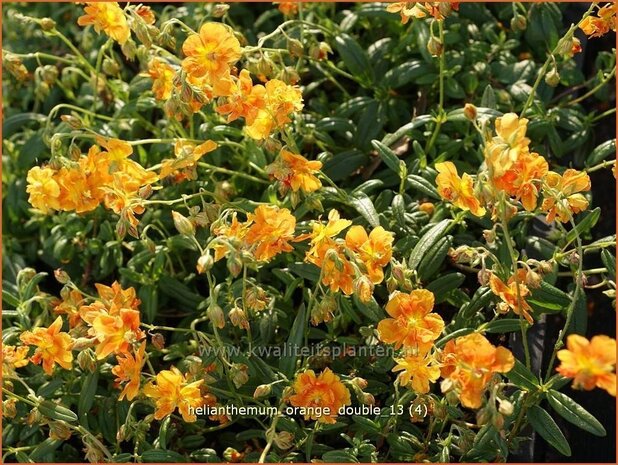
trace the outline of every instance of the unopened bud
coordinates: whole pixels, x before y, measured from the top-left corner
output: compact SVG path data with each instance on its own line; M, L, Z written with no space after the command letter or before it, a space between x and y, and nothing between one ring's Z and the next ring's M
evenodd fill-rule
M159 333L153 333L151 337L151 342L154 347L158 350L163 350L165 347L165 339L163 335Z
M212 16L215 18L220 18L224 16L228 11L230 7L228 4L223 3L219 3L219 4L214 5L212 11Z
M197 266L196 267L199 274L200 274L204 273L208 271L212 268L214 264L214 260L212 256L208 251L204 255L200 256L197 262Z
M83 371L94 372L96 369L96 359L91 349L86 349L79 352L77 356L77 361L78 365Z
M258 385L254 392L253 396L256 400L257 399L267 396L271 393L271 389L272 391L271 385L267 384Z
M3 402L3 406L2 413L4 417L9 418L13 418L15 417L17 412L16 407L16 399L13 398L9 398Z
M508 416L510 416L513 412L514 408L513 404L509 401L505 399L501 399L500 401L499 399L499 404L498 411L502 414Z
M363 393L361 400L361 402L365 405L370 405L370 406L375 404L375 399L373 395L369 393Z
M468 120L473 121L477 119L478 114L476 106L472 104L468 103L466 103L463 111L464 115Z
M61 284L66 284L71 281L70 277L67 272L61 269L58 269L54 270L54 276L57 281Z
M527 21L525 16L518 14L516 14L511 20L511 29L514 31L524 31L527 27Z
M488 285L490 278L492 274L489 270L482 268L478 273L477 278L478 276L478 281L481 286L485 286Z
M68 440L71 436L71 431L66 423L62 421L54 421L49 424L50 432L50 439L55 440Z
M239 307L235 306L229 313L229 318L233 326L246 330L250 329L249 328L249 323L247 319L244 311Z
M496 238L496 232L493 228L489 230L484 230L483 232L483 236L488 246L492 246L495 242Z
M430 216L432 215L435 210L435 207L433 203L429 202L423 202L418 206L419 210L425 213Z
M178 232L184 235L190 236L194 236L195 232L195 228L192 222L187 218L181 214L175 211L172 211L172 215L175 226Z
M546 74L545 79L545 83L551 87L556 87L560 82L560 76L556 68L554 67Z
M526 285L531 289L535 289L540 287L543 280L540 274L532 270L528 270L526 274Z
M47 32L53 30L56 26L56 22L50 18L46 17L47 18L42 18L40 21L40 25L43 30Z
M441 41L437 38L433 36L431 36L427 44L427 49L432 56L440 56L443 52L443 45Z
M287 47L288 51L289 51L291 56L296 57L302 57L304 53L304 49L302 43L298 40L293 38L288 40Z
M249 381L248 369L247 365L238 363L234 363L230 370L230 375L235 386L239 388L245 384Z
M244 454L243 454L239 452L235 449L231 447L227 447L223 453L223 458L228 462L233 463L237 463L241 461L244 457Z
M78 117L73 115L61 115L61 120L67 124L73 129L81 129L83 126L82 120Z
M207 314L214 326L222 330L225 326L225 319L224 314L222 308L216 304L212 304L208 307Z
M367 386L368 385L367 381L363 378L359 377L355 377L350 381L353 385L357 386L360 390L364 390Z
M273 439L275 443L278 448L284 450L288 449L292 447L293 443L294 436L290 433L286 431L283 431L276 434Z
M370 279L367 276L363 275L355 280L354 285L354 292L360 300L361 302L366 303L370 301L372 297L374 286Z

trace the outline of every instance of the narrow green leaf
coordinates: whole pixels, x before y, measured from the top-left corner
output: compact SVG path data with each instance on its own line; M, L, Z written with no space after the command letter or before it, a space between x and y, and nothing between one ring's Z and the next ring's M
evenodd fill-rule
M488 333L499 333L497 334L519 331L521 327L521 323L519 319L511 318L505 319L500 319L492 321L488 323L483 326L483 330Z
M534 375L523 363L516 359L514 366L506 375L509 380L516 385L525 390L530 391L536 391L539 387L539 381Z
M596 147L589 156L586 161L586 166L593 166L601 162L611 155L615 157L616 153L616 139L611 139Z
M571 450L568 442L559 428L547 411L537 405L530 407L527 413L527 419L536 432L559 452L566 456L571 456Z
M416 271L421 261L430 248L436 245L439 240L443 237L452 222L450 219L444 219L433 226L422 236L412 251L408 261L408 266Z
M78 416L73 412L69 409L63 406L48 400L44 400L39 403L38 408L39 412L44 416L56 420L64 421L70 423L74 423L78 421Z
M607 432L601 423L591 414L571 398L560 392L553 390L549 390L547 394L547 399L552 408L565 419L579 428L601 437L606 436Z
M377 140L372 140L372 144L374 148L378 151L378 153L387 166L393 171L399 175L399 157L387 146L381 142Z
M437 191L434 185L429 181L417 175L408 175L406 179L406 187L410 188L423 194L434 199L439 200L440 196Z
M299 309L289 334L287 342L289 347L293 348L298 347L302 344L307 323L307 315L306 317L307 309L303 303ZM297 357L290 355L291 356L281 357L279 364L279 367L286 376L290 377L294 374L297 358Z
M99 374L97 370L87 374L82 383L82 388L78 403L78 416L81 424L87 427L88 423L87 414L93 405L98 384L98 378Z
M370 198L366 194L362 193L357 193L356 195L350 198L350 202L353 207L365 218L372 227L376 227L380 225L378 215L372 202Z

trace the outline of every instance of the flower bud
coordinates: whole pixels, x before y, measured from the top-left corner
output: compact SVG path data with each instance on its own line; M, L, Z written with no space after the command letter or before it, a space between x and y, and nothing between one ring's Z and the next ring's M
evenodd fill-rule
M244 311L239 307L236 306L231 309L229 313L229 318L233 326L247 330L249 329L249 324Z
M527 271L526 276L526 285L531 289L535 289L540 287L543 280L540 274L530 269L530 270Z
M361 302L366 303L371 300L374 288L374 285L368 277L364 275L362 275L356 279L354 283L354 292L360 300Z
M290 53L291 56L296 57L302 57L304 53L304 49L302 43L298 40L293 38L288 40L287 44L287 48Z
M214 264L214 260L212 256L208 251L205 254L199 257L196 267L199 274L202 274L208 271L212 268Z
M221 307L215 303L208 306L207 314L214 326L222 330L225 326L225 319L223 311Z
M286 83L292 85L296 85L300 81L300 77L297 71L292 66L286 66L280 74L280 79Z
M290 433L286 431L283 431L276 434L273 439L276 446L280 449L285 450L290 448L293 446L293 442L294 436Z
M54 421L49 423L50 433L49 437L53 440L68 440L71 436L71 431L65 422L61 421Z
M363 378L359 377L354 377L350 382L361 390L364 390L367 386L368 385L367 381Z
M241 273L243 266L242 261L240 257L237 253L233 252L228 256L227 263L228 272L229 271L233 277L237 277Z
M472 104L468 103L466 103L463 111L464 115L468 120L473 121L477 119L478 114L476 106Z
M427 49L432 56L440 56L443 52L443 45L441 41L437 38L435 36L431 36L427 44Z
M116 61L109 58L105 58L102 65L102 69L104 73L110 76L116 76L120 71L120 67L118 63Z
M478 272L477 278L478 276L478 281L481 286L485 286L489 284L489 280L492 274L491 271L488 270L484 268Z
M12 398L9 398L3 402L3 406L2 413L4 417L11 419L15 417L17 413L16 406L16 399Z
M122 46L121 44L121 49L127 60L131 61L135 58L136 50L137 52L137 47L135 41L131 39L128 39Z
M514 31L524 31L527 27L527 21L525 16L518 14L516 14L511 20L511 29Z
M230 369L230 375L235 386L239 388L245 384L249 381L248 369L247 365L238 363L234 363Z
M513 404L509 401L505 399L499 399L499 404L498 411L502 414L508 416L510 416L513 412L514 408Z
M556 68L554 67L546 74L545 79L545 83L551 87L556 87L560 82L560 76Z
M190 236L194 236L195 232L195 228L192 222L187 218L181 214L175 211L172 211L172 215L175 227L179 233L185 235Z
M332 295L328 293L316 306L315 304L311 312L311 323L315 326L323 322L328 322L332 320L333 316L333 312L338 308L336 298Z
M418 207L419 210L427 214L427 215L431 216L435 210L435 207L433 203L429 202L422 202Z
M371 405L369 406L375 405L375 399L373 395L369 393L363 393L361 400L361 402L365 405Z
M488 230L484 230L483 232L483 236L488 246L492 246L495 242L496 238L496 233L495 229L492 229Z
M61 284L66 284L71 281L70 277L67 272L59 268L59 269L54 270L54 276L57 281Z
M235 449L231 447L227 447L223 453L223 458L228 462L233 463L237 463L242 461L245 455L239 452Z
M151 342L154 347L158 350L163 350L165 347L165 340L164 336L160 333L155 333L151 335Z
M48 32L52 30L56 27L56 23L53 19L46 17L40 20L40 25L43 31L44 31Z
M214 4L212 11L212 16L215 18L220 18L224 16L228 11L230 7L230 5L224 3L220 3L215 5Z
M263 384L258 386L257 387L254 392L253 396L256 400L257 399L268 396L271 392L272 389L270 384Z

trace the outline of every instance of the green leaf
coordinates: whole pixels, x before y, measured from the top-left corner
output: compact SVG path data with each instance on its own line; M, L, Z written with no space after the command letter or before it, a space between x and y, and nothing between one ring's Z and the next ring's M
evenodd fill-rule
M155 285L148 284L140 287L138 292L138 296L141 301L140 309L141 309L145 317L145 321L149 323L153 322L157 314L158 308L158 294L157 289Z
M293 351L302 344L304 338L304 334L307 323L307 310L304 304L301 305L294 321L287 340L288 345ZM291 356L281 357L279 364L279 368L289 379L293 376L295 369L297 358L298 357L290 355Z
M152 449L147 451L143 452L142 457L142 462L147 463L172 463L179 462L183 463L187 461L184 456L176 452L170 450L156 449Z
M516 359L515 358L515 363L513 368L506 374L507 378L513 383L523 389L529 391L534 391L538 390L539 386L539 381L534 375L523 363Z
M55 440L48 438L36 446L36 447L30 454L30 459L36 463L41 462L45 462L44 458L55 451L65 441L59 440Z
M64 421L68 423L76 423L78 420L78 416L73 412L69 409L61 405L48 400L44 400L39 403L38 408L39 412L44 416L56 420Z
M373 79L373 71L367 54L355 39L349 35L344 33L338 35L335 39L335 47L342 59L346 67L352 75L361 77L361 80L370 81Z
M579 428L601 437L606 436L607 432L601 423L591 414L571 398L560 392L550 389L547 393L547 399L552 408L565 419Z
M372 144L379 154L382 159L389 168L396 173L399 174L399 163L400 159L392 150L381 142L377 140L372 140Z
M368 156L364 153L356 149L351 149L337 154L325 162L322 170L332 181L339 181L349 176L357 170L367 162Z
M576 227L569 231L566 236L566 245L567 245L574 241L577 235L581 235L589 231L593 227L595 226L599 219L601 214L601 210L599 206L593 210L586 212L584 217L580 220Z
M500 319L489 322L482 326L482 330L488 333L497 333L499 334L512 332L519 331L521 327L521 323L519 319L511 318L505 319ZM524 324L528 324L524 320Z
M87 415L94 402L95 396L98 384L98 371L96 370L93 372L87 374L84 378L78 404L78 416L81 424L88 426Z
M436 303L440 303L446 300L447 294L451 291L459 287L465 281L465 275L458 272L453 272L440 277L431 282L426 285L426 289L430 291L434 294Z
M329 451L323 454L322 457L323 461L327 463L357 463L359 462L353 455L348 452L344 450L332 450L334 451Z
M571 302L571 297L561 290L544 281L542 281L539 288L533 289L528 302L534 310L538 313L558 312L565 311Z
M607 269L607 273L611 279L616 280L616 257L610 252L605 248L601 253L601 258L603 263Z
M370 198L366 194L362 193L358 193L355 195L350 197L350 202L353 207L363 216L372 227L376 227L380 225L378 215L372 202Z
M452 244L452 236L447 236L440 239L435 245L430 248L422 259L418 267L418 275L422 282L432 277L440 268L445 259Z
M405 136L409 136L412 131L423 126L429 122L433 121L435 119L430 115L422 115L417 117L412 121L408 123L401 127L392 134L388 134L382 139L382 143L387 146L391 146L400 139Z
M463 336L467 335L474 332L476 330L473 328L461 328L446 335L436 341L435 345L440 348L444 346L449 340Z
M408 261L408 264L411 269L416 270L423 258L430 249L437 244L440 239L445 235L447 230L452 222L450 219L444 219L433 226L421 237L412 251Z
M490 109L496 109L496 100L495 93L491 85L489 83L485 89L482 96L481 101L481 106Z
M536 405L529 408L527 414L528 421L536 432L559 452L566 456L571 456L571 450L568 442L559 428L547 411Z
M382 82L385 87L393 89L401 87L415 81L418 78L426 74L432 70L432 67L428 64L419 60L410 60L399 65L387 71Z
M595 148L586 160L586 166L593 166L601 162L611 155L615 157L616 153L616 139L611 139L601 144Z
M412 188L413 190L418 191L427 196L439 200L440 196L438 193L434 185L429 181L417 175L409 175L406 179L406 187Z

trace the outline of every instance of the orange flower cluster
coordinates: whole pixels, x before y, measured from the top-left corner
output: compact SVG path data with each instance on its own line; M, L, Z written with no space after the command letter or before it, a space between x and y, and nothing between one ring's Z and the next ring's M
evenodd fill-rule
M129 144L121 140L99 138L98 143L106 150L102 151L98 145L92 146L86 156L81 155L77 161L67 161L66 165L57 170L49 166L32 168L27 174L29 201L33 207L46 214L53 210L73 211L80 213L91 211L101 204L117 213L135 235L138 221L134 215L143 213L144 209L141 204L140 189L157 181L158 175L145 169L138 163L128 158L134 152Z
M432 17L437 20L444 20L452 10L458 11L459 7L459 2L395 2L387 4L386 11L393 13L400 13L402 24L406 24L411 18L420 19L428 17Z
M2 377L6 379L15 376L15 369L23 367L29 363L28 356L29 349L25 346L16 347L11 345L2 344Z
M581 335L572 334L567 337L567 348L557 352L557 356L561 363L557 368L558 373L567 378L573 378L573 389L591 390L596 387L606 390L612 396L616 397L616 375L615 371L616 359L616 340L604 335L594 336L590 341Z
M616 4L610 3L602 7L597 12L597 16L589 16L583 19L579 25L583 32L591 38L603 36L611 30L615 32L616 30Z
M462 406L470 408L480 408L482 401L482 395L487 385L496 373L507 373L513 368L515 360L512 353L504 347L494 347L482 334L474 333L447 342L443 350L441 360L441 374L445 381L442 386L444 392L453 389L458 393Z
M362 301L367 301L371 299L374 285L382 282L384 278L383 268L391 261L392 252L393 234L378 226L369 233L361 226L354 226L348 230L344 241L335 239L342 231L351 225L351 221L342 219L336 210L330 210L327 224L321 221L313 222L311 233L299 236L296 240L300 241L310 239L310 248L306 254L305 261L313 264L321 268L322 283L330 288L332 292L342 291L345 295L350 295L355 292Z
M293 153L285 149L282 149L276 162L273 163L267 167L267 173L275 179L280 182L280 191L283 196L290 189L294 192L302 191L307 194L315 191L321 188L321 182L315 175L322 168L322 162L314 160L310 161L301 155Z
M336 423L336 419L339 409L350 404L351 400L350 392L340 380L341 379L328 368L317 376L313 370L307 370L297 375L293 384L294 394L289 398L289 402L292 406L304 409L304 416L306 420L316 420L320 423L332 424Z
M300 89L277 79L268 80L264 85L260 84L254 85L249 71L243 68L238 74L234 66L242 56L241 44L231 29L222 23L210 22L202 25L198 33L189 35L183 44L184 58L179 69L159 58L155 58L150 62L146 73L153 81L153 93L157 99L167 101L166 106L167 112L182 120L183 115L197 112L206 104L215 99L220 99L215 108L218 113L226 115L228 123L240 118L245 119L245 132L251 138L261 140L268 138L274 131L281 129L291 121L290 115L303 109L302 96Z
M161 164L160 177L162 179L169 177L173 178L176 183L185 180L192 180L197 178L197 174L196 170L198 161L206 154L215 150L218 146L216 142L209 140L196 146L195 144L184 140L180 140L175 143L174 150L175 158L163 160Z
M586 173L570 169L562 175L548 170L548 163L543 157L529 149L530 140L526 136L528 120L513 113L509 113L496 119L495 127L496 133L485 145L485 159L487 171L477 178L475 186L472 178L467 173L460 178L453 163L447 162L435 164L439 174L436 178L439 195L454 205L477 216L485 216L486 210L483 205L493 206L493 217L498 216L495 209L502 193L515 201L519 201L527 212L537 210L539 195L543 193L543 201L540 208L547 213L547 219L550 223L556 219L567 223L573 214L579 213L588 207L588 200L580 193L590 189L590 179ZM484 177L489 183L483 186Z
M250 254L260 261L269 261L280 253L293 250L290 242L294 237L296 222L295 218L288 209L277 207L273 205L259 205L254 212L247 215L247 221L241 224L237 219L236 214L232 214L232 220L229 225L224 221L220 224L213 225L213 233L215 238L209 246L215 250L215 262L230 254L229 260L236 260L242 252Z
M404 348L404 357L395 359L397 364L392 370L396 372L402 371L398 378L403 386L409 385L418 393L429 393L430 385L439 378L439 368L434 349L434 343L444 329L444 321L439 314L432 312L434 304L434 294L427 290L420 289L412 291L408 294L397 291L392 295L386 306L386 310L390 317L379 322L377 329L380 340L386 343L395 344L395 349Z

